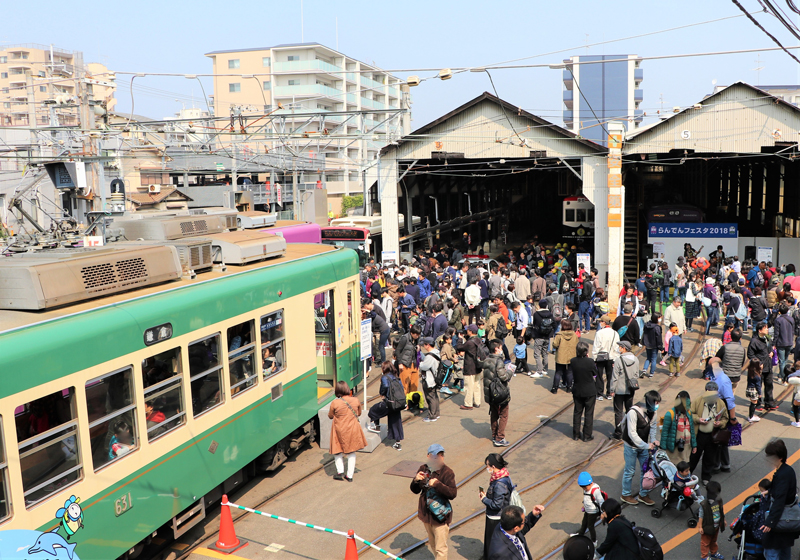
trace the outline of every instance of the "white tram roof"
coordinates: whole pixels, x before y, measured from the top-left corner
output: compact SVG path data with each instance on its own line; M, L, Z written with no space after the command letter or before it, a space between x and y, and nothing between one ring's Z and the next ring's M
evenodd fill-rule
M168 291L177 288L194 285L206 281L234 275L238 273L287 263L292 261L339 250L339 248L330 245L318 244L288 244L284 255L267 260L240 266L228 266L225 272L216 267L208 272L200 273L193 279L186 275L177 280L85 301L79 303L41 311L22 311L0 310L0 333L19 328L112 304L120 303L141 297Z

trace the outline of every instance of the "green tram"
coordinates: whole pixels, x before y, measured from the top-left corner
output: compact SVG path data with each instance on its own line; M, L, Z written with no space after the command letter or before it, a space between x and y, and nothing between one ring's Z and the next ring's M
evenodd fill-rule
M333 399L333 385L342 379L352 386L362 381L358 343L359 309L358 262L356 252L324 245L290 244L279 258L213 270L145 286L121 280L143 274L136 258L118 259L113 270L94 264L79 265L85 289L94 293L114 275L124 290L93 300L60 305L57 296L39 311L11 310L2 297L15 292L2 282L21 277L0 260L0 387L0 542L23 529L67 544L81 560L137 557L159 528L171 528L178 537L205 517L205 510L225 493L261 472L277 468L303 441L314 438L317 411ZM39 269L35 285L42 286L42 301L74 280L75 270L60 268ZM178 263L175 247L159 247L170 254ZM150 272L158 279L156 266L150 262Z

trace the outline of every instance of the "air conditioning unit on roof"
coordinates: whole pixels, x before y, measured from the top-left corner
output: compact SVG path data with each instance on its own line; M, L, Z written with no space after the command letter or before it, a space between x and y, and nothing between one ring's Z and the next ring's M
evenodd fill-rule
M162 186L153 184L148 186L148 193L151 194L156 194L160 193L161 189L161 187Z

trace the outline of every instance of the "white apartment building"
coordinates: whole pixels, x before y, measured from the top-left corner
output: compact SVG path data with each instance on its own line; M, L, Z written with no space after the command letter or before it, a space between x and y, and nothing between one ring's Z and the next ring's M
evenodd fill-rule
M280 114L294 115L290 129L308 134L308 139L294 139L290 144L309 160L319 162L320 176L331 195L358 194L362 192L362 169L371 164L382 147L410 132L410 112L400 113L391 110L410 109L410 99L407 86L402 86L400 79L380 69L317 43L299 43L256 48L216 51L205 54L212 59L214 79L213 109L216 117L227 117L236 112L259 114L275 110ZM363 111L367 113L352 116L337 114L346 111ZM309 121L309 113L321 113L320 117ZM277 141L272 148L279 151L284 148ZM332 139L324 137L329 133L337 137ZM306 173L306 180L317 180ZM351 140L341 136L353 136Z

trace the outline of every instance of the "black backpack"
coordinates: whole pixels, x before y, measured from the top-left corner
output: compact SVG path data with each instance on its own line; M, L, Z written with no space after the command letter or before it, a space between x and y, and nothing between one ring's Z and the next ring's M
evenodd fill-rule
M639 549L639 555L642 560L663 560L664 556L662 548L652 531L646 528L636 526L635 523L632 523L632 530L637 541Z
M489 384L489 391L488 400L490 405L497 407L505 405L510 399L510 390L507 383L504 382L496 375Z
M405 390L401 382L397 377L393 377L390 381L386 398L387 406L390 412L397 412L406 409L406 397Z
M537 329L538 334L543 337L549 337L552 333L554 329L554 322L552 317L543 317Z
M504 316L503 318L502 315L498 321L497 326L495 332L497 339L504 340L508 336L509 332Z
M430 353L430 355L438 361L439 365L437 369L433 374L435 384L435 388L439 389L444 386L444 385L450 376L453 368L453 363L449 360L442 360L440 356Z

